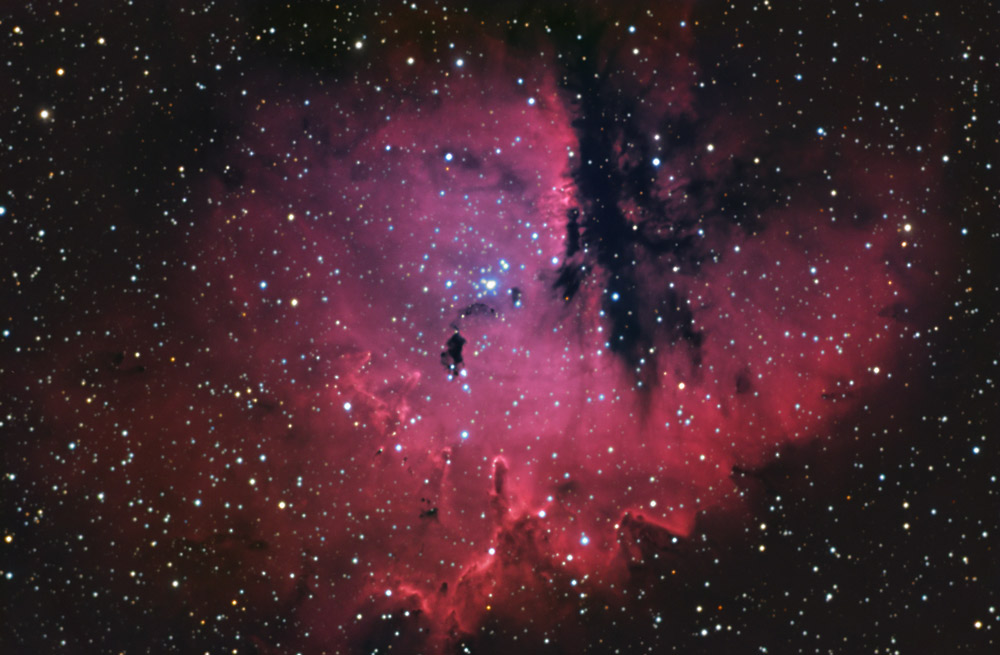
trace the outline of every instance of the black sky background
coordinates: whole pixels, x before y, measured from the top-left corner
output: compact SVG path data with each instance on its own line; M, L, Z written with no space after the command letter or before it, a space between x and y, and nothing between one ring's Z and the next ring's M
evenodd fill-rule
M917 158L912 141L928 140L951 160L939 169L931 212L958 234L948 277L933 282L944 302L911 310L933 328L884 388L808 445L788 447L773 465L732 473L747 497L745 516L707 516L679 549L653 549L625 584L623 606L587 625L588 652L996 653L1000 614L1000 482L998 377L1000 373L1000 179L1000 50L1000 9L994 2L925 3L891 2L856 3L769 3L695 2L693 56L707 85L698 102L713 107L711 129L740 131L750 122L762 131L751 135L771 161L815 138L815 125L837 126L859 115L871 150L895 146L890 158ZM379 3L272 3L249 1L234 5L97 3L31 3L0 11L0 207L0 317L11 335L0 339L0 531L17 536L0 547L0 650L10 653L223 652L240 630L259 635L239 652L282 653L300 629L294 605L255 610L222 629L192 629L183 601L165 615L141 597L122 600L120 591L98 597L109 560L97 546L76 546L76 535L114 540L59 491L60 468L39 463L38 440L55 438L39 398L48 368L113 366L115 352L156 336L142 320L117 322L110 336L82 334L75 360L51 359L78 330L91 330L104 314L170 317L172 291L198 251L202 180L212 177L239 188L242 172L225 168L224 150L238 132L241 84L271 84L277 98L289 83L334 87L372 64L331 43L378 31ZM615 334L627 337L618 352L630 366L661 336L647 335L642 280L621 264L634 249L666 248L697 272L697 260L713 256L683 241L689 225L682 222L678 239L655 243L642 231L634 238L610 199L623 186L635 191L640 183L581 169L574 173L588 218L579 225L593 260L615 275L622 302L606 305ZM810 180L754 178L738 162L726 176L691 185L693 205L714 210L727 229L753 231L755 216L781 196L779 184L810 185ZM584 158L602 159L612 145L608 133L639 129L620 115L632 98L614 99L611 87L586 88L592 73L568 69L565 88L585 93L577 130ZM566 600L552 597L554 625L545 616L516 627L500 620L455 641L454 652L512 652L525 632L578 630L562 611ZM405 643L420 644L415 626L379 627L324 652L407 652ZM570 23L577 8L504 3L469 8L492 36L508 16L548 14ZM699 337L689 314L673 312L669 338L689 344L696 362ZM693 128L679 120L665 133L682 146ZM558 36L577 48L576 27L552 21ZM38 504L60 519L29 530ZM555 291L572 299L576 282L568 274ZM732 625L708 646L699 632ZM865 56L871 65L830 65L831 56L853 61ZM301 21L318 25L306 38L290 28ZM435 39L427 34L414 36L425 51L434 50ZM629 6L592 10L603 17L632 10ZM834 148L830 165L851 167ZM720 207L718 189L734 190ZM872 101L906 110L880 111ZM806 82L785 82L800 70ZM142 285L129 282L141 269Z

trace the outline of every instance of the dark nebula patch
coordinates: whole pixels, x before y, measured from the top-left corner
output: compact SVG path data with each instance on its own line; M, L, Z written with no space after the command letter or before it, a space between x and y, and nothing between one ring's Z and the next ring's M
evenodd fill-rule
M496 310L485 303L477 302L469 305L460 312L459 320L469 317L496 317Z
M450 336L445 345L445 349L441 354L442 365L447 369L452 376L459 376L464 372L464 360L463 350L468 340L459 333L463 325L468 319L485 318L494 318L498 315L496 309L482 302L474 302L463 308L456 319L450 326L454 333Z
M467 341L457 330L448 340L445 344L446 348L441 355L441 360L446 369L453 375L458 375L463 368L464 360L462 352Z

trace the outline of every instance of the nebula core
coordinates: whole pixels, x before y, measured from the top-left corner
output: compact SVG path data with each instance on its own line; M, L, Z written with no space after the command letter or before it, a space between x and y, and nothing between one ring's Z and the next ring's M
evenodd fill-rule
M983 442L995 423L995 326L967 307L988 305L997 203L973 117L996 115L983 75L945 76L957 64L941 55L918 84L918 63L892 48L943 53L956 35L977 34L974 15L955 9L911 15L883 4L838 11L765 2L751 8L712 2L514 3L498 6L275 4L247 2L233 8L49 12L2 22L21 59L70 80L25 82L17 129L64 144L51 161L5 153L4 215L11 232L4 283L3 393L4 397L5 652L366 653L900 652L922 643L988 653L994 640L996 494ZM941 523L932 580L906 582L932 546L903 545L920 521ZM886 482L886 471L927 470L922 456L941 463L933 479ZM121 80L121 102L84 96ZM982 503L940 521L967 493ZM85 43L79 66L68 65L74 38ZM991 66L973 47L969 70ZM47 191L44 177L69 179Z

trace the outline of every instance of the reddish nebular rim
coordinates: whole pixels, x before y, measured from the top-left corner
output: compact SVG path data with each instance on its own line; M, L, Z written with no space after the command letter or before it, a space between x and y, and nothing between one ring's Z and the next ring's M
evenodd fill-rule
M703 516L744 510L740 479L771 463L788 445L843 437L838 421L862 408L898 367L935 298L934 277L948 246L934 219L904 199L928 195L929 172L871 155L861 145L815 141L774 146L752 117L698 105L689 79L696 68L686 33L666 28L659 40L642 30L635 47L664 62L615 82L637 102L632 123L648 143L631 150L629 133L605 143L614 174L646 166L643 195L601 196L585 178L580 116L588 108L565 79L543 32L515 51L493 37L481 45L491 55L450 72L431 93L393 66L323 88L288 81L286 97L237 116L241 136L227 158L242 180L232 189L223 175L208 182L191 253L200 277L171 279L163 289L192 338L176 347L176 358L198 364L172 371L170 388L123 387L115 400L132 411L127 430L108 413L109 440L102 455L125 466L134 452L147 468L138 486L174 517L172 543L157 543L139 524L122 526L119 540L133 549L210 549L217 572L259 571L268 583L241 588L249 601L293 607L308 592L321 600L297 608L307 644L361 642L401 616L421 626L421 644L452 644L490 622L517 623L532 613L572 614L584 597L615 598L640 564L682 550ZM613 201L627 230L647 238L608 252L595 217ZM766 187L745 220L734 220L726 199L735 181ZM233 603L231 589L193 578L179 590L211 606ZM71 432L84 424L55 395L47 400L53 423ZM657 131L684 120L697 134L676 145ZM110 476L101 491L122 504L134 491ZM567 253L573 209L579 210L581 249ZM454 332L462 333L461 362L440 356ZM598 38L592 54L614 66L612 46ZM578 286L560 285L560 273L579 270ZM399 45L383 61L405 61L409 50ZM664 234L690 245L655 248ZM224 395L204 381L225 380Z
M797 190L761 210L751 230L708 215L700 224L701 251L716 254L695 266L675 266L677 255L633 251L636 302L648 309L670 293L692 314L696 345L657 331L657 312L640 317L654 344L639 361L656 375L642 378L609 348L609 272L583 254L575 260L590 270L568 303L554 287L558 266L565 263L567 210L582 199L572 174L578 141L572 125L577 110L549 74L534 77L531 105L503 71L484 71L480 77L451 81L450 94L432 107L401 105L386 122L345 114L333 98L311 98L308 107L287 105L254 114L253 157L241 158L251 195L228 196L214 212L212 264L218 279L234 281L218 290L218 301L248 312L261 334L249 344L264 379L275 361L296 357L304 337L317 364L296 412L332 434L328 443L312 443L316 475L332 476L330 496L304 500L312 515L336 505L341 516L322 529L330 549L365 563L332 570L353 577L331 612L349 632L375 630L370 617L414 612L440 640L472 632L489 616L503 615L505 598L565 583L585 593L610 594L634 564L687 538L701 513L737 510L743 501L733 474L769 463L787 445L830 435L837 418L857 409L865 396L892 372L911 327L902 315L928 287L928 278L907 266L916 239L932 260L931 233L910 235L901 179L920 180L916 171L888 168L852 150L852 166L801 185L827 164L808 150L784 153L779 162L758 161L753 140L711 128L716 116L703 117L712 148L662 150L651 191L689 213L687 187L695 176L727 178L737 160L763 167L798 166L787 174ZM325 116L348 120L331 142L351 142L344 154L331 156L328 144L298 143L296 151L308 176L276 178L268 162L285 152L288 127ZM267 328L266 317L277 300L296 297L301 325L295 337ZM441 366L436 355L456 328L467 340L460 374ZM312 262L307 275L282 269L286 256ZM664 219L645 217L625 198L621 207L638 222ZM471 303L484 303L492 312L462 313ZM288 197L299 199L294 219L285 208ZM486 86L495 94L487 105L478 99ZM683 112L698 112L679 92ZM267 274L266 295L254 281ZM243 345L223 357L243 358ZM357 525L341 518L348 505Z

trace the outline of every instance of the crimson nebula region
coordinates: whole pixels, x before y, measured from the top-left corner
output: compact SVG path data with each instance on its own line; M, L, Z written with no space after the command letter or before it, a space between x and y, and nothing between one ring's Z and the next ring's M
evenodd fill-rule
M0 646L9 653L994 653L998 623L996 458L997 144L997 9L989 4L764 2L290 3L32 3L1 19L8 96L0 138L3 332L0 347L3 451Z

